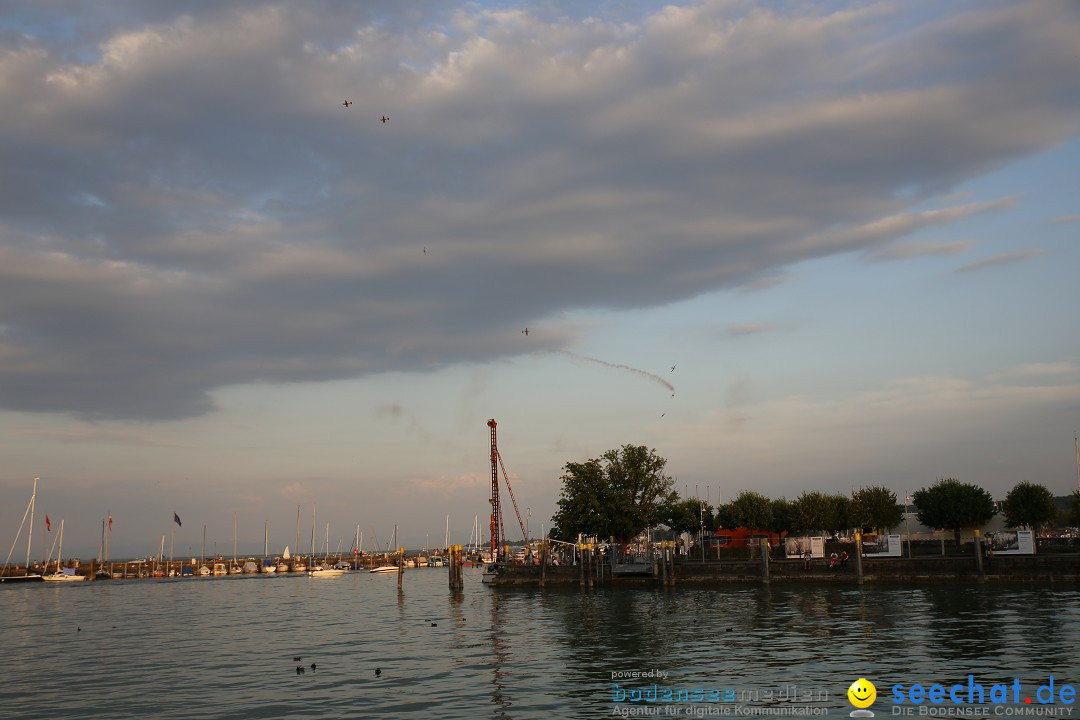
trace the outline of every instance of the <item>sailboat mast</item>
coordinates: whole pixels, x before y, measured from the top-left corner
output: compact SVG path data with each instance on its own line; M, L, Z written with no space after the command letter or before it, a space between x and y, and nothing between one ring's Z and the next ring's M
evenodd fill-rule
M264 561L267 559L268 549L268 519L264 521Z
M444 539L444 544L443 546L444 550L448 548L449 542L449 514L446 517L446 529Z
M30 523L28 535L25 570L28 575L29 573L29 564L33 526L36 496L36 490L37 484L40 478L35 477L33 486L32 497L30 503Z
M1077 483L1077 489L1080 493L1080 441L1078 441L1077 435L1074 434L1074 451L1076 459Z
M313 505L313 519L311 535L311 559L309 563L309 566L314 563L315 554L314 547L314 537L316 517L315 510L316 510L314 502Z
M64 525L64 521L62 518L61 522L61 526L59 536L59 545L57 559L56 573L59 574L61 573L62 552L62 545Z
M237 517L234 511L234 550L233 565L235 568L237 561L236 557L237 553L236 547L237 539Z

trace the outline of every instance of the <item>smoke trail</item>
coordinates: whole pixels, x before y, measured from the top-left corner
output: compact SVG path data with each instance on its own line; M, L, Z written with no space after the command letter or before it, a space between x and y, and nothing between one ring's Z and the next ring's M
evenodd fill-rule
M621 370L625 370L658 383L674 393L675 389L671 383L659 376L636 368L620 364L611 363L598 359L582 355L566 350L553 350L553 352L565 355L571 358Z

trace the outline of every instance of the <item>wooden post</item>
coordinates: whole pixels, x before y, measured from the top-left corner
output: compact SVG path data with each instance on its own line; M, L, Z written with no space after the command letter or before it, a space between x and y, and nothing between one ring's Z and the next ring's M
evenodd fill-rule
M985 578L983 565L982 550L982 541L981 534L979 529L975 529L974 532L973 545L976 563L977 575L978 582L984 582Z
M546 568L548 560L548 543L546 539L541 541L540 568L540 587L545 587L546 572Z
M404 566L404 557L403 548L399 548L398 555L398 562L397 585L398 589L401 590L402 586Z
M762 580L763 584L770 584L770 579L769 562L768 541L765 537L759 540L760 545Z
M856 550L855 554L857 575L857 584L862 585L864 581L863 575L862 556L862 544L861 533L856 532L855 537Z

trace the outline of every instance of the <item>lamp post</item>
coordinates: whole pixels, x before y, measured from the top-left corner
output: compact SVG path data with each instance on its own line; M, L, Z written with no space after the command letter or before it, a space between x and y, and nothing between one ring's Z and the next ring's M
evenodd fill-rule
M905 528L907 536L908 550L908 554L909 560L912 556L912 549L910 531L910 513L909 509L911 501L911 497L910 494L906 494L905 499L906 500L904 516L905 516Z

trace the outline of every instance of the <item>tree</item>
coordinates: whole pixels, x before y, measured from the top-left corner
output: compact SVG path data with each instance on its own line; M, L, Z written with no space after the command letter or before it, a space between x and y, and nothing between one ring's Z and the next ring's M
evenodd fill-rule
M795 502L795 506L799 529L803 531L823 531L829 534L834 534L851 526L850 513L850 502L845 495L828 495L817 491L803 492Z
M1057 510L1052 493L1044 486L1030 482L1024 481L1019 483L1010 490L1003 503L1005 522L1008 527L1019 527L1023 526L1036 531L1043 525L1055 519Z
M751 530L768 530L773 525L772 501L760 494L752 491L742 491L728 506L730 513L731 521L734 527L741 527Z
M1080 489L1072 492L1070 496L1070 506L1065 512L1065 524L1072 527L1080 526Z
M626 445L619 449L606 452L598 459L591 459L581 463L569 462L564 466L563 485L551 533L552 537L569 541L575 539L579 533L601 537L612 537L625 541L659 522L664 508L673 505L677 500L672 478L662 473L667 461L644 446Z
M861 488L854 493L851 503L851 519L857 527L870 527L879 532L899 525L903 518L904 506L897 502L897 497L892 491L882 486L873 486L866 488Z
M676 533L688 532L697 534L700 530L703 517L703 502L695 499L685 499L666 506L659 521ZM712 513L706 513L710 518Z
M784 498L772 499L772 523L769 529L773 532L780 534L786 531L790 532L798 530L798 518L797 509L794 503Z
M949 529L953 531L956 545L960 546L960 534L962 529L973 528L983 525L991 519L996 512L992 496L985 490L973 484L962 483L954 478L939 479L931 488L923 488L915 492L912 497L913 503L918 509L916 516L920 523L928 527L945 530Z

